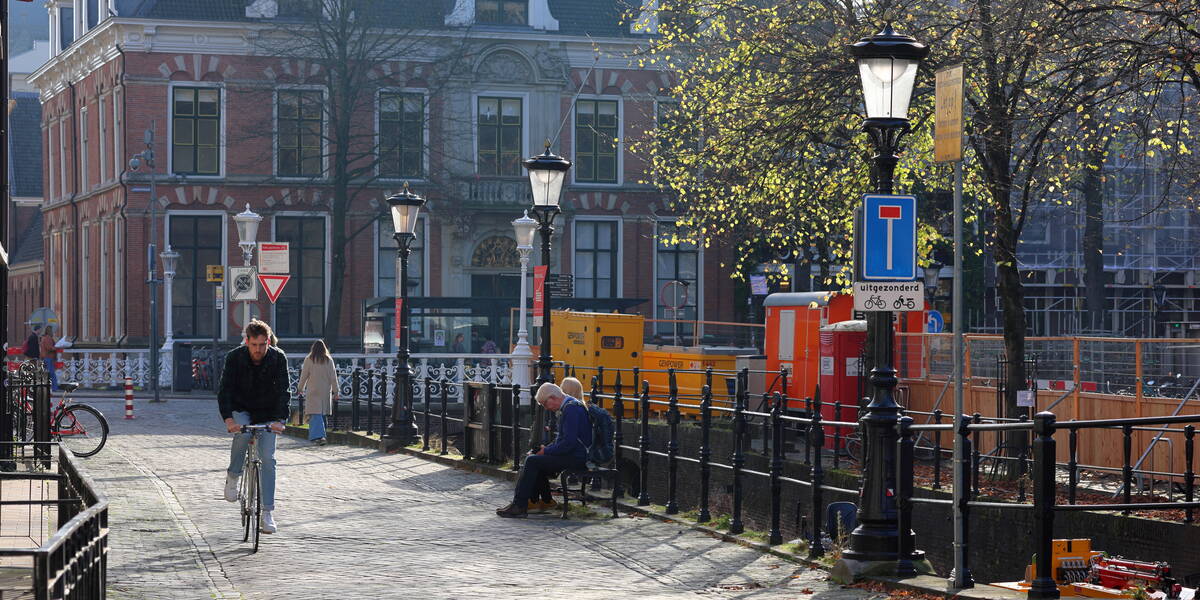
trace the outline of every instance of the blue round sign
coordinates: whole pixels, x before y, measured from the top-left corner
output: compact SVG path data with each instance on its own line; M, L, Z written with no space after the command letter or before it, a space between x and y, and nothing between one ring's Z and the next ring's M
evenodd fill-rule
M938 310L929 310L927 314L927 332L932 333L939 333L943 332L945 324L943 315Z

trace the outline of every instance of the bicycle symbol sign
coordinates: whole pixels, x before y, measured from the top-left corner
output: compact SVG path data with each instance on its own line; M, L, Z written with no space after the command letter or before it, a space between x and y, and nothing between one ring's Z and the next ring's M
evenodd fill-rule
M854 287L854 310L871 312L890 311L902 312L923 310L923 304L924 286L922 282L908 281L906 282L855 282Z

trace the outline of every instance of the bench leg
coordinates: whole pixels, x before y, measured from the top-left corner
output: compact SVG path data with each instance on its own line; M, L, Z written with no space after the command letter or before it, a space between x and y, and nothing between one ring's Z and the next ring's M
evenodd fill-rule
M618 476L614 473L612 482L612 491L611 500L612 516L614 519L618 518L618 487L616 477Z
M590 476L586 476L581 478L581 488L580 486L581 502L584 507L588 506L587 505L587 483Z

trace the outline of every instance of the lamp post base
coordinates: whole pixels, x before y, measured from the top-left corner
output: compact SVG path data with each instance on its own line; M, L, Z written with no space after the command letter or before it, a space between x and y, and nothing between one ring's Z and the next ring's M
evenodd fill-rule
M830 573L830 579L846 586L867 577L897 577L897 560L859 560L843 558L837 561ZM911 563L917 574L935 576L937 575L930 562L924 557L924 553L916 550L913 554Z
M419 437L419 428L411 419L407 421L402 420L393 422L381 436L380 443L380 448L385 452L393 452L397 451L401 448L414 444Z

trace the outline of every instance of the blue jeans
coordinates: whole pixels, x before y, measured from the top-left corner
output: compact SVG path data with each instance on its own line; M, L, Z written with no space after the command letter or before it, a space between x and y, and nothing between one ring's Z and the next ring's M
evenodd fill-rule
M325 415L319 413L310 415L309 426L310 424L308 439L311 441L327 437L326 436L325 425Z
M56 373L56 358L42 358L46 371L48 372L53 391L59 391Z
M263 510L274 510L276 471L276 462L275 455L277 434L270 431L261 431L257 443L259 457L262 463L261 475ZM239 433L234 436L231 451L231 456L228 473L236 477L240 477L243 470L251 433ZM250 413L235 411L231 416L238 425L250 425Z

